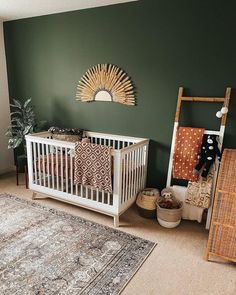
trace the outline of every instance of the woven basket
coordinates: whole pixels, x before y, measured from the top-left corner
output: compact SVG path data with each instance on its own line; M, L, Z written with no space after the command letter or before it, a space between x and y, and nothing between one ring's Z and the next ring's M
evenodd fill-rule
M164 224L166 224L166 228L167 227L171 228L176 226L180 223L182 215L182 204L181 202L181 207L177 209L171 209L161 208L157 201L157 219L159 223L163 226L165 226ZM164 223L160 222L163 221L164 221Z
M156 202L159 200L160 196L159 191L156 189L152 188L148 188L143 191L139 193L137 198L136 203L138 207L139 214L143 217L148 218L155 218L156 216ZM151 190L156 190L157 192L157 194L153 196L147 195L146 196L145 191L153 191Z

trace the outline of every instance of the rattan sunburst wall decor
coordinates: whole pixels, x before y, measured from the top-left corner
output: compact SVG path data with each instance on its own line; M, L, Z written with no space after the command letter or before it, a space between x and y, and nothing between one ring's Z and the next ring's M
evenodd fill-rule
M135 105L135 97L134 88L132 82L130 78L123 70L116 66L111 64L99 64L89 69L81 79L77 87L76 99L83 102L102 101L109 101L116 102L128 105Z

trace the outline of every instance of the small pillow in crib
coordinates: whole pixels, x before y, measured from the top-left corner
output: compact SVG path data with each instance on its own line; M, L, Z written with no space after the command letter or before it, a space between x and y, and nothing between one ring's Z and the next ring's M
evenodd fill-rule
M74 142L81 141L84 135L84 131L83 129L73 128L67 128L51 127L48 131L52 133L53 140L54 139L64 141Z

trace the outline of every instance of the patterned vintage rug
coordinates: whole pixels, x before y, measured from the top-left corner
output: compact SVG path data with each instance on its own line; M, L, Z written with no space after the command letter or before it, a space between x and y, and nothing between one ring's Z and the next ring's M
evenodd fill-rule
M117 230L94 223L69 214L45 207L35 203L12 196L0 195L0 295L7 295L68 295L87 294L91 295L106 294L119 294L124 287L151 252L155 245L154 243L122 232Z

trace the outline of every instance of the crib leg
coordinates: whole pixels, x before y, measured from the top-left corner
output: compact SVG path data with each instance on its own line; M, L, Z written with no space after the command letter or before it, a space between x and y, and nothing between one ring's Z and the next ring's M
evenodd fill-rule
M35 192L33 192L32 196L32 200L37 200L46 199L49 197L47 196L37 197L37 193Z
M37 196L37 193L35 192L33 192L32 196L32 200L36 200Z
M114 216L114 227L119 227L119 216L117 215L118 216Z

